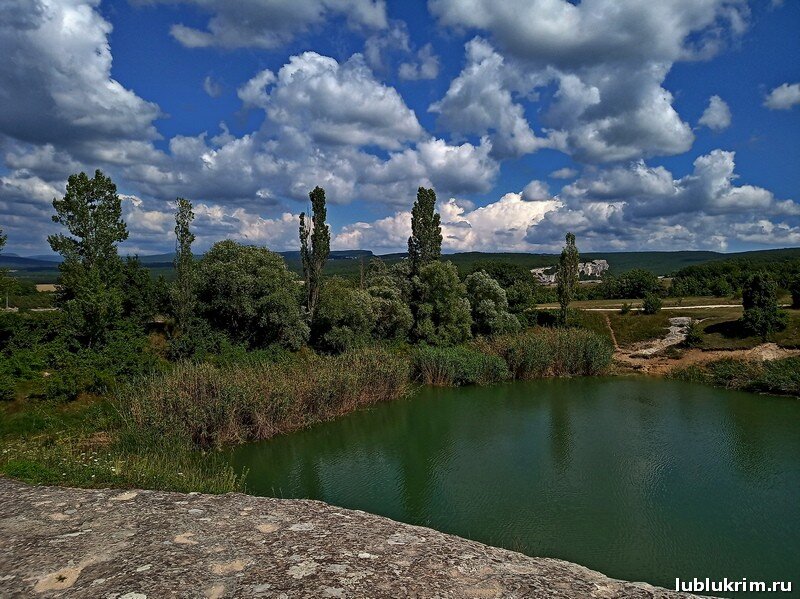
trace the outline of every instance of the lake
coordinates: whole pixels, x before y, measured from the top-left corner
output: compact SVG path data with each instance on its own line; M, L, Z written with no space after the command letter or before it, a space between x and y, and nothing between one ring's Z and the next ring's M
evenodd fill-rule
M319 499L342 507L359 509L529 554L566 559L621 579L646 581L673 589L675 578L788 580L800 585L800 404L799 400L735 392L675 381L641 378L584 378L519 382L490 387L424 388L409 399L383 404L286 436L237 448L230 457L237 469L248 468L247 492L274 497Z

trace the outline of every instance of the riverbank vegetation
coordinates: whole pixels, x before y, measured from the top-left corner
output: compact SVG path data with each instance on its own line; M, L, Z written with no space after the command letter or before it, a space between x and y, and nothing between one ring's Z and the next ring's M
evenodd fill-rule
M219 240L199 259L193 255L193 207L187 199L176 198L176 248L172 280L154 279L136 258L120 259L118 246L128 235L114 183L99 171L91 178L83 173L69 177L65 197L53 200L54 220L64 228L48 238L52 249L62 255L54 311L9 313L0 315L2 415L0 473L38 482L227 490L238 487L238 480L219 460L215 449L292 431L373 403L401 397L414 384L462 385L495 383L515 378L596 374L610 365L612 349L602 337L576 327L542 328L536 309L537 286L527 270L492 266L463 273L441 256L442 235L434 190L421 188L413 207L407 259L390 266L376 259L365 266L358 280L323 276L330 246L324 190L318 187L310 192L312 214L300 217L299 234L303 279L290 270L282 256L263 247ZM565 314L575 286L573 275L558 291ZM574 236L567 236L572 274L578 259Z
M695 365L673 371L669 377L681 380L706 384L733 389L748 391L800 397L800 357L791 357L783 359L768 361L725 359L700 365Z
M324 190L318 187L310 192L312 214L300 217L299 240L303 277L289 269L282 255L265 248L222 239L200 257L193 255L192 202L177 197L174 270L169 280L154 277L136 258L121 259L117 248L128 236L114 182L98 171L92 179L82 173L69 178L65 197L54 200L55 220L64 230L49 237L52 249L62 255L59 284L52 295L55 311L0 313L0 473L38 483L125 486L218 492L241 488L241 481L219 456L218 448L289 432L371 404L404 396L413 385L468 385L555 376L590 376L606 372L613 358L612 331L620 344L662 335L667 317L656 308L642 313L601 315L572 309L573 301L594 293L610 297L646 297L649 306L660 306L667 286L649 272L635 269L588 289L578 284L578 247L573 234L567 234L553 289L538 284L527 270L514 263L476 262L461 270L441 255L442 234L434 190L420 188L412 209L408 257L388 264L376 258L361 266L357 277L328 276L325 270L331 247ZM778 289L770 272L743 282L750 317L736 321L760 338L777 335L786 319L777 305ZM559 302L554 311L537 307L544 301Z

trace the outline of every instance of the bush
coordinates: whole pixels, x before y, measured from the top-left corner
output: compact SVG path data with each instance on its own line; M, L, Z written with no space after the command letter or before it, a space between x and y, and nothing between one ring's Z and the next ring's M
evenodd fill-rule
M741 322L745 329L752 334L760 336L765 341L772 332L783 330L787 325L787 316L785 312L779 310L777 298L778 294L777 285L771 274L762 271L749 276L743 288L742 299L744 310Z
M409 377L408 361L377 347L330 357L321 357L309 352L300 353L292 362L249 364L220 367L209 364L180 363L169 373L152 375L119 391L114 401L128 429L156 435L179 435L201 448L268 438L346 413L360 406L395 399L406 393Z
M487 384L509 379L509 372L505 362L498 356L485 353L476 349L464 346L450 347L434 347L423 345L415 350L413 357L413 371L416 379L424 384L440 386L456 386L472 384Z
M644 298L642 305L642 310L644 314L651 315L656 314L661 311L662 305L662 301L660 297L652 293L647 293Z
M702 332L697 321L692 319L690 323L686 328L686 337L683 343L684 347L698 347L702 342Z
M626 315L630 313L632 309L632 304L628 302L624 302L620 310L620 314L622 315Z

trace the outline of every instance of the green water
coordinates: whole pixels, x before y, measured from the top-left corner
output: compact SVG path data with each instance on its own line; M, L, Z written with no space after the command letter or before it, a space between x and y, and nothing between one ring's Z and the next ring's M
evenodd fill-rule
M646 581L673 588L675 577L793 581L794 590L800 585L800 400L761 396L660 379L592 379L538 381L480 388L424 389L408 400L384 404L297 433L238 448L231 458L237 468L249 468L247 483L249 493L289 498L315 498L343 507L359 509L533 555L562 558L622 579Z

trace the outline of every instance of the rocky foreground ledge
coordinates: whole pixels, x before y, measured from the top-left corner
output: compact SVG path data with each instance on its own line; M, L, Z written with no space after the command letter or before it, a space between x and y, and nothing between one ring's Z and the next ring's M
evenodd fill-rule
M558 560L530 557L358 511L345 510L316 501L271 499L234 494L220 496L142 491L96 490L30 486L0 477L0 597L70 597L136 599L171 597L264 597L287 598L371 597L478 598L498 597L573 598L602 597L668 598L689 596L643 584L618 581L577 565Z

